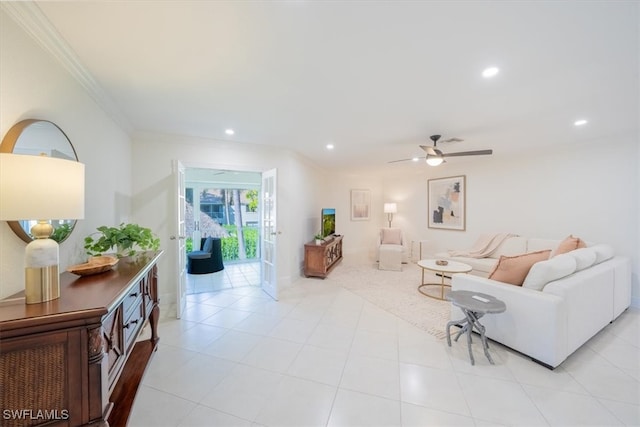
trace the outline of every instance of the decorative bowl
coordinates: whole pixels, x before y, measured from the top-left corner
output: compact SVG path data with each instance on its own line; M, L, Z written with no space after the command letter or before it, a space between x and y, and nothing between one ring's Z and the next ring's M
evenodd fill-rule
M82 276L92 275L102 273L112 269L118 262L118 258L110 256L98 256L90 258L88 262L83 264L74 265L67 268L67 271Z
M436 260L435 262L437 265L444 266L448 265L448 261L446 260Z

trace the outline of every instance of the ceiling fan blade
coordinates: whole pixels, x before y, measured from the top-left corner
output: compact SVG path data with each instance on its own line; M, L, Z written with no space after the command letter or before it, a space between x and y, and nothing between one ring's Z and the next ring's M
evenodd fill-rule
M386 163L394 163L399 162L410 161L414 160L414 158L410 158L408 159L404 159L389 161Z
M493 150L489 149L487 150L480 150L474 151L460 152L443 154L443 157L451 157L462 156L483 155L491 155Z
M421 148L429 155L437 155L436 151L435 151L434 147L430 146L420 145L420 149Z
M444 143L451 142L460 142L464 141L464 140L460 138L453 137L445 140L440 141L442 142L446 142Z

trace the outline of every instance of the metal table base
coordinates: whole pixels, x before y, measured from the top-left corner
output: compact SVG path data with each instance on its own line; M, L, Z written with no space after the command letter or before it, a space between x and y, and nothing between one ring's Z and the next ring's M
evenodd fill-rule
M452 291L447 296L451 303L460 308L464 314L465 318L448 322L446 326L446 333L448 346L451 347L451 342L450 327L456 325L461 325L461 329L457 333L454 339L457 342L460 336L465 333L467 334L467 343L471 364L475 365L472 349L472 339L471 335L474 329L479 333L483 347L484 354L491 364L495 364L489 352L488 341L485 334L485 328L478 320L488 313L500 313L506 311L506 306L504 302L499 300L492 296L480 293L467 291ZM486 299L487 303L473 299L473 295Z

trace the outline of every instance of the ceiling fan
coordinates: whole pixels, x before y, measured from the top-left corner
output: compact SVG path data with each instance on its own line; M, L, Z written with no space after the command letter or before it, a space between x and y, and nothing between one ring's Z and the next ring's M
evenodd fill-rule
M437 148L437 143L440 139L442 135L433 135L429 137L433 142L433 146L419 145L426 153L426 163L432 166L437 166L444 162L444 158L449 157L469 156L476 155L492 155L492 149L450 153L444 153ZM440 142L460 142L464 140L457 138L451 138ZM391 161L387 163L403 162L411 160L415 161L419 158L413 158L409 159L404 159Z

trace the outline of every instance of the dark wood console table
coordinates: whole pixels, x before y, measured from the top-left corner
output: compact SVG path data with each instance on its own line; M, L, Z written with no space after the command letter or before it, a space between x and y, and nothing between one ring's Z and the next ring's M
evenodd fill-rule
M319 245L312 242L305 244L304 265L304 273L306 277L312 276L317 277L326 278L329 273L342 259L342 242L343 236L335 236L332 240L326 241Z
M66 272L60 275L61 298L43 303L26 305L18 293L0 304L0 426L34 426L43 424L61 426L99 425L125 426L143 375L158 343L157 326L159 315L156 263L163 251L141 253L132 257L122 258L113 270L95 275L82 277ZM150 338L138 341L143 329L148 324L150 328Z

